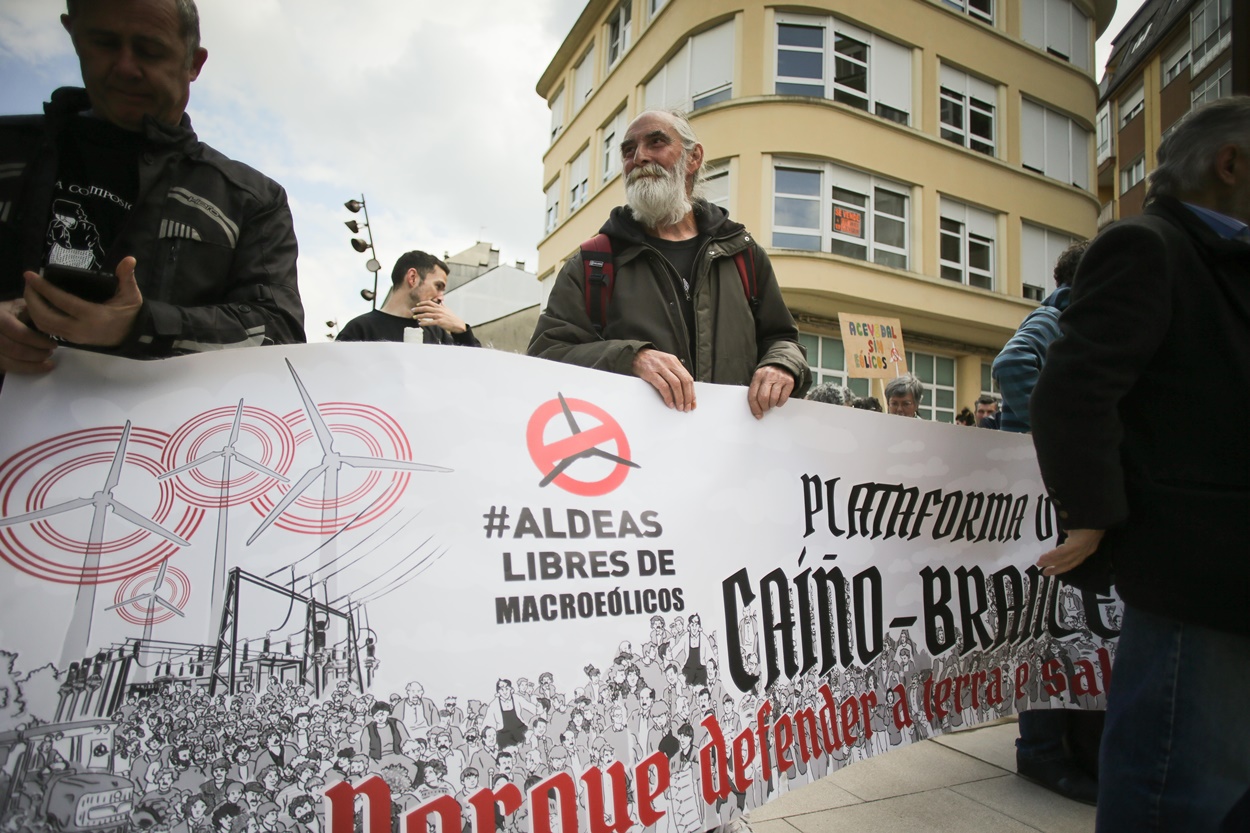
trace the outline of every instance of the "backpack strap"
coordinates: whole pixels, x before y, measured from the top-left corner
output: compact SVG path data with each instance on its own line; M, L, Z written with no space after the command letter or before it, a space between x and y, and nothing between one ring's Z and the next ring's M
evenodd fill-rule
M609 237L605 234L601 233L581 244L580 250L584 269L584 283L585 307L596 334L601 337L606 322L607 310L614 286L614 273L613 254Z
M759 302L758 286L752 245L734 255L733 259L742 283L744 293L753 312L758 308Z

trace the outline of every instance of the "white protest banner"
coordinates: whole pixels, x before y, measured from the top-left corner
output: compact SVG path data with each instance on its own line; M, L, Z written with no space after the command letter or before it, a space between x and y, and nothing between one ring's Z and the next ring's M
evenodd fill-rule
M1057 533L1027 437L975 431L797 400L754 421L743 388L699 385L695 412L671 412L641 380L485 350L393 344L335 344L231 351L145 364L63 349L51 375L7 378L0 400L0 801L4 825L81 832L182 824L191 827L280 822L302 833L348 833L358 800L371 833L402 829L494 830L497 811L521 830L704 830L861 758L1026 708L1103 706L1120 605L1042 577L1032 564Z
M839 312L839 328L846 355L847 375L853 378L894 378L908 372L902 328L899 319Z

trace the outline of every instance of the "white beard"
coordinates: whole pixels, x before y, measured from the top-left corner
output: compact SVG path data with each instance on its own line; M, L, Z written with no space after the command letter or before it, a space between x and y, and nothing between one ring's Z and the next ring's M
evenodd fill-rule
M655 162L632 170L626 178L626 189L627 203L637 221L647 229L653 229L678 223L690 213L693 207L685 187L683 174L688 154L684 153L670 172Z

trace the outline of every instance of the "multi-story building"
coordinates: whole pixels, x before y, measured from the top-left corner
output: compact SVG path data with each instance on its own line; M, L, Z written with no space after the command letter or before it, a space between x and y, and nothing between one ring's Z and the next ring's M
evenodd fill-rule
M538 277L546 282L625 198L618 147L624 128L641 110L664 107L688 110L711 165L706 195L754 232L771 256L785 297L798 322L816 379L847 383L861 395L869 392L868 379L848 379L837 322L839 311L900 318L907 344L909 368L929 386L923 415L947 422L991 385L988 365L1025 314L1052 289L1052 263L1067 244L1095 233L1098 215L1093 140L1097 100L1093 42L1114 12L1115 0L814 0L781 6L765 0L590 0L536 86L551 109L551 144L544 157L545 223L539 249Z
M1148 175L1155 166L1158 146L1171 127L1196 105L1234 94L1250 94L1250 2L1227 0L1148 0L1115 37L1101 87L1097 126L1097 154L1099 194L1103 204L1100 224L1141 212Z

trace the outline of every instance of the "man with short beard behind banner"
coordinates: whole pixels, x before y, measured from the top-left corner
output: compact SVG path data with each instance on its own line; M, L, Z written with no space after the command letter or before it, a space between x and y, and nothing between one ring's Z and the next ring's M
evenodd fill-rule
M794 321L783 300L767 255L743 226L729 219L725 210L699 197L705 154L684 114L647 110L630 124L620 145L628 205L615 208L601 230L611 248L598 259L588 258L586 246L563 266L529 345L529 355L640 377L655 387L668 407L684 412L695 409L694 381L749 386L748 403L755 418L805 392L810 383L810 372Z

